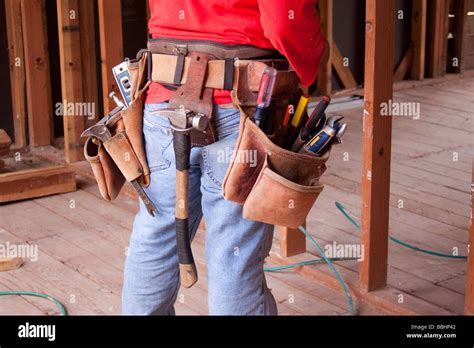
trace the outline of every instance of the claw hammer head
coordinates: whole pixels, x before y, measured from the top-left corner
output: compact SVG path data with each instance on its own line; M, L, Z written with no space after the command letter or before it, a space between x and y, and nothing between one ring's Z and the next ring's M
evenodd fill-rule
M111 133L110 132L105 124L98 123L85 130L81 135L81 137L93 137L98 139L102 142L105 142L112 137Z
M152 114L168 118L174 130L179 131L195 129L199 131L203 131L207 128L208 120L206 116L202 114L196 114L190 110L184 109L163 109L152 112Z

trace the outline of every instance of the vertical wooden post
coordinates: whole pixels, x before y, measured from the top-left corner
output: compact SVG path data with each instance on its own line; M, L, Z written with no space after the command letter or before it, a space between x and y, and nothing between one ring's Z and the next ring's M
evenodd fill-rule
M428 55L426 60L427 72L428 77L436 78L444 76L446 73L447 57L447 50L449 15L449 0L432 0L428 2L430 7L429 26Z
M110 92L114 91L119 92L111 69L123 60L123 48L122 19L121 0L99 0L98 4L99 18L99 28L100 34L102 82L104 107L104 112L110 112L115 106L111 102L109 96Z
M26 82L24 58L23 38L21 8L21 4L20 0L6 0L5 2L9 57L9 61L11 85L12 103L14 126L15 145L20 148L27 146L27 114L25 80Z
M466 279L465 304L465 314L474 315L474 252L472 251L474 247L474 216L473 218L474 210L474 162L473 160L472 169L471 197L471 216L470 220L469 241L469 251L468 258Z
M94 118L90 117L86 119L86 127L92 126L99 119L98 100L97 58L96 49L96 40L94 14L94 1L78 1L79 9L80 33L81 50L82 70L83 93L84 101L93 105L95 114Z
M468 4L468 0L459 0L454 3L454 13L455 17L454 32L454 39L453 58L456 58L458 65L454 67L454 71L458 73L462 73L465 69L466 65L464 61L465 51L465 46L467 34L467 20Z
M329 53L326 61L321 64L317 82L317 87L319 92L324 95L328 95L331 94L332 88L332 55L331 44L333 40L333 0L321 0L318 2L319 6L319 10L321 21L321 27L327 41Z
M413 60L410 75L412 79L421 80L424 78L425 70L425 60L426 38L426 24L427 4L427 0L412 0L412 23L411 36L413 47Z
M371 291L386 286L388 247L389 210L390 178L391 142L391 129L392 125L391 116L381 116L381 107L391 99L393 94L393 60L395 7L394 0L366 0L366 37L365 60L365 105L363 121L363 148L362 199L361 225L362 243L365 249L365 256L360 269L360 285L362 290Z
M51 92L50 69L46 20L45 0L21 0L21 7L25 63L28 121L29 139L30 145L35 146L50 145L53 136L52 127L52 103Z
M84 103L83 96L82 72L81 49L78 0L57 0L57 5L59 36L59 42L61 73L62 107L63 112L64 138L64 145L65 157L67 162L73 162L83 160L83 140L79 137L84 129L86 114L70 114L69 109L69 105L78 105ZM88 108L80 108L84 111Z

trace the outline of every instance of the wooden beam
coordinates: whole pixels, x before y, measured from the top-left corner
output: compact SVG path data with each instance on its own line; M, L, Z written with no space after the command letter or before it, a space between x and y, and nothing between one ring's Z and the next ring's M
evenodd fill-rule
M299 230L286 227L278 226L279 237L280 245L280 256L285 257L289 257L306 252L306 238L304 234Z
M45 196L60 193L71 192L76 190L75 172L65 166L51 166L46 168L40 168L15 172L0 174L0 203L22 200Z
M412 23L411 36L413 48L413 61L410 73L410 78L417 80L423 80L425 73L425 60L426 38L426 27L427 5L427 0L412 0Z
M28 121L29 141L31 146L39 146L48 145L52 142L53 132L53 118L51 91L50 68L46 20L45 0L21 0L21 6L24 50L26 78L26 86Z
M86 119L86 127L91 126L97 122L99 118L98 101L98 89L97 66L97 58L96 41L94 3L93 1L78 1L79 9L80 35L82 68L83 100L93 106L95 115Z
M58 27L59 29L59 48L60 54L61 76L62 104L64 132L64 144L65 158L68 163L83 160L83 147L84 141L79 137L84 130L86 114L69 113L69 105L79 105L84 102L83 95L82 67L81 56L81 49L78 0L57 0ZM82 111L88 108L81 108Z
M465 314L474 315L474 252L472 251L474 247L474 220L473 216L474 212L474 162L473 160L472 169L471 197L471 213L469 235L469 239L468 250L469 250L467 266L465 298Z
M121 0L98 0L99 23L101 56L102 82L103 92L104 112L106 113L112 110L116 106L111 103L109 96L110 92L114 91L119 93L112 71L112 68L118 64L123 60L123 45Z
M390 179L391 139L392 121L390 116L381 116L382 103L387 103L393 96L393 69L395 0L380 1L374 0L366 0L365 72L365 101L363 129L363 155L361 227L362 243L365 249L364 258L360 268L360 286L363 291L371 291L386 286L387 272L389 211Z
M345 88L357 88L357 83L353 76L353 75L349 67L344 65L344 58L342 54L337 46L333 40L331 43L331 51L332 63L335 69Z
M329 95L332 91L332 58L330 45L333 40L333 0L321 0L318 2L319 6L319 11L321 22L321 27L327 42L329 53L323 58L328 60L322 62L318 76L317 84L317 88L320 93L324 95Z
M26 82L24 58L23 39L21 8L21 4L20 0L5 0L7 33L8 41L9 61L11 86L12 104L14 127L14 133L15 145L20 148L26 147L28 143L27 138L27 121L26 88L25 84Z
M456 73L460 73L464 72L466 68L465 59L466 41L468 32L467 28L467 24L468 0L459 0L454 2L454 30L453 37L454 41L453 54L453 58L456 58L458 65L453 67Z
M6 132L2 129L0 129L0 156L3 156L9 154L12 141L11 139Z
M398 82L404 80L404 79L411 67L413 62L413 58L414 50L413 46L410 46L405 53L397 67L395 71L394 76L393 78L394 82Z
M430 9L429 24L428 51L427 49L428 55L426 61L427 76L433 78L444 76L446 74L447 60L447 50L449 14L449 0L432 0L428 2Z

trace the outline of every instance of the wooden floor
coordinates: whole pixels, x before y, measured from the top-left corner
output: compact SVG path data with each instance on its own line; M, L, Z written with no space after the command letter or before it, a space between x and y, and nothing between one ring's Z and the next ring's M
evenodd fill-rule
M0 274L0 291L35 291L47 293L60 299L66 306L70 314L119 314L123 264L137 201L123 195L113 204L101 200L96 186L86 177L78 176L78 192L0 206L0 242L37 244L39 249L38 262L27 261L21 269ZM394 118L390 226L390 235L422 248L449 253L456 247L460 254L466 255L471 183L474 79L470 78L395 92L395 101L421 102L421 120L413 120L407 117ZM463 313L465 274L465 261L441 258L420 253L390 242L389 287L366 295L357 292L358 261L340 262L336 266L353 291L358 314L459 314ZM342 202L356 217L360 212L360 201L362 109L343 112L349 125L344 144L334 148L327 171L323 178L326 187L308 217L308 230L323 245L335 243L359 243L359 233L335 208L334 201ZM277 300L280 314L299 315L334 315L347 313L347 300L325 264L319 264L268 275L268 282ZM204 244L203 231L199 231L193 246L201 279L191 290L180 290L176 307L178 314L207 314L206 274L203 254ZM0 314L57 314L57 309L47 301L28 297L0 297ZM277 242L268 265L305 260L315 257L315 248L308 244L308 253L284 260L278 257ZM78 164L77 169L85 169L84 164ZM106 223L113 218L117 223Z

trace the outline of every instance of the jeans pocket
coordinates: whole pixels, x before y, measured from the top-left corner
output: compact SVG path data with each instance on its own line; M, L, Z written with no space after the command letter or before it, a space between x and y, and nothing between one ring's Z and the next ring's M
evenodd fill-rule
M143 130L146 154L150 172L153 172L166 169L171 166L171 162L164 154L171 144L172 142L172 132L168 120L156 115L153 115L152 112L168 106L166 102L161 104L155 104L145 107L145 110L143 120Z
M203 148L202 153L205 174L210 178L212 182L220 188L232 158L235 145L238 135L237 129L230 133L224 138L214 143Z

